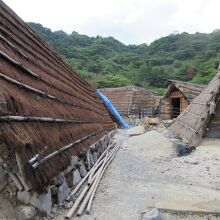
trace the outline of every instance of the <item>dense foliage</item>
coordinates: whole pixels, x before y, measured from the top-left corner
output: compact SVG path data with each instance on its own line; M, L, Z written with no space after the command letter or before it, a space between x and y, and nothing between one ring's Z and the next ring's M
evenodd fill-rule
M145 44L137 45L125 45L112 37L104 38L100 36L94 37L90 37L73 32L69 35L62 31L57 31L53 32L49 29L44 27L40 24L32 23L27 23L46 41L81 75L88 79L99 87L115 87L128 85L132 84L142 86L148 88L159 88L158 91L163 91L166 79L175 79L188 81L205 84L209 82L216 73L220 58L220 29L208 34L201 33L191 34L186 33L176 34L172 34L166 37L160 38L149 45Z

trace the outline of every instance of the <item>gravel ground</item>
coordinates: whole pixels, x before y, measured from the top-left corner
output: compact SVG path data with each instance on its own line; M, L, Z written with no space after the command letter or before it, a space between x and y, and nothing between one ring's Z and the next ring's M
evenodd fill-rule
M129 137L126 130L120 130L116 137L119 140L123 141L122 146L115 158L107 170L100 184L92 207L92 211L91 215L84 215L81 217L73 217L73 219L82 220L134 220L141 219L142 214L151 207L153 207L160 202L165 202L168 206L170 201L175 201L179 204L184 201L188 201L200 204L200 207L212 210L218 210L220 206L220 150L219 141L206 141L194 152L190 155L185 157L174 157L172 154L172 142L157 131L151 131L138 136ZM188 220L216 220L220 218L210 215L195 215L188 213L172 213L163 211L162 214L165 220L177 220L181 219ZM13 219L12 210L7 209L7 202L0 205L0 219ZM66 211L62 210L62 215L55 216L55 220L63 220Z
M218 142L206 142L194 152L190 155L186 157L176 157L172 156L172 142L156 131L151 131L139 136L129 137L126 135L126 131L120 131L117 138L124 139L125 141L122 147L102 180L95 198L91 215L85 215L79 218L73 219L90 220L133 220L140 219L142 213L150 207L154 207L157 202L162 201L192 201L201 204L209 204L209 209L213 201L219 201L220 195L220 175L218 171L220 168L220 150L218 146ZM174 220L182 219L197 220L210 219L214 220L220 218L207 215L196 215L163 213L164 219ZM213 204L213 209L217 208Z

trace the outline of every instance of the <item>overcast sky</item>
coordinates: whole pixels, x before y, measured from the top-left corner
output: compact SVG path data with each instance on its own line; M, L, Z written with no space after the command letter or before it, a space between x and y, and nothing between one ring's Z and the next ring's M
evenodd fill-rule
M220 28L220 0L4 0L23 20L37 22L53 30L63 30L68 33L75 31L81 34L85 34L89 36L112 36L117 39L126 44L134 44L149 43L163 36L169 35L175 31L192 33L199 32L211 32L215 29Z

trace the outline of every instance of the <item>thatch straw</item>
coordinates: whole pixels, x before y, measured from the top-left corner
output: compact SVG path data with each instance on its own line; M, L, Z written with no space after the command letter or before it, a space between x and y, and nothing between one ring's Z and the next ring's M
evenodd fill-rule
M211 117L210 108L210 102L212 102L217 103L218 101L220 85L220 71L218 71L217 75L216 75L206 88L202 91L200 95L196 97L186 109L180 115L173 124L170 129L178 136L188 142L192 145L196 146L200 144L201 141L206 128L208 123L209 123Z

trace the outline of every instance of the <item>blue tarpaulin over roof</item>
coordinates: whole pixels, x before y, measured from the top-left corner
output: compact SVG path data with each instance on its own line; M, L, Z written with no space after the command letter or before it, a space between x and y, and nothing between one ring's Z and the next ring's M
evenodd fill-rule
M129 128L129 125L126 123L125 123L123 119L117 110L110 101L105 95L101 93L99 89L96 90L97 92L101 97L110 110L111 110L121 123L123 126L123 128Z

